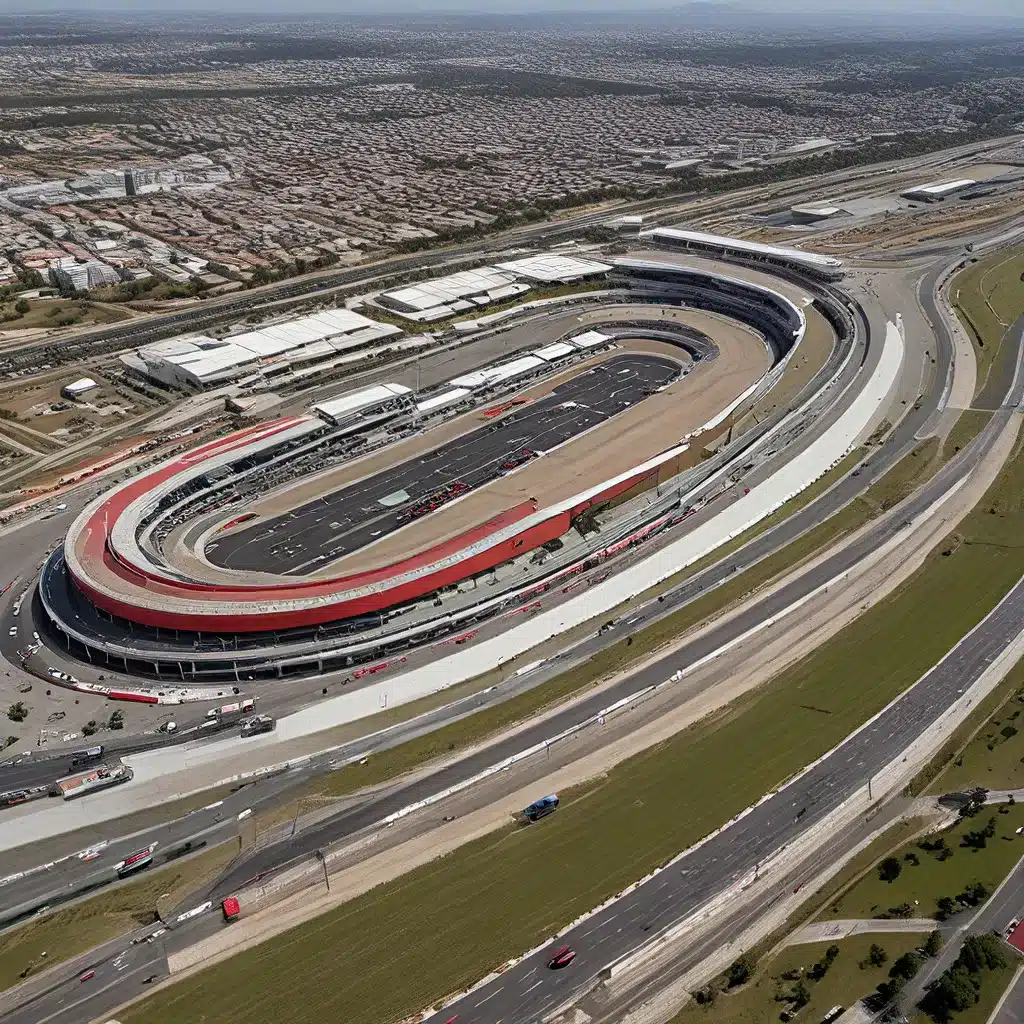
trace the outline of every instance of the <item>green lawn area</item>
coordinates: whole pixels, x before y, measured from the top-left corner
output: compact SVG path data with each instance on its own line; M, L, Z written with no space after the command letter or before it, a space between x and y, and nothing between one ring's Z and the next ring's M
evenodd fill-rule
M879 513L886 511L898 504L929 480L942 464L936 459L939 450L939 442L937 438L929 438L922 442L904 457L887 473L867 490L862 500Z
M925 939L921 934L881 934L849 937L836 942L840 953L824 977L818 981L807 979L807 971L820 961L831 942L787 947L756 973L752 981L731 991L720 993L711 1004L699 1005L692 1001L673 1019L672 1024L766 1024L777 1020L785 1005L782 998L790 994L797 979L802 977L811 994L810 1002L801 1010L797 1020L817 1023L837 1004L849 1008L856 1001L872 992L880 982L887 980L890 966L899 956L920 946ZM871 944L877 944L885 950L889 961L877 968L866 962Z
M983 969L978 976L981 985L978 1002L972 1007L951 1017L952 1024L986 1024L1002 995L1011 982L1019 963L1019 959L1013 958L1012 950L1007 949L1007 958L1012 961L1005 967L993 970ZM934 1024L931 1018L923 1013L917 1013L911 1019L913 1024Z
M18 983L25 974L51 967L142 925L156 920L156 902L165 893L170 894L161 908L173 906L207 881L212 881L237 853L237 843L227 843L193 857L144 873L136 880L108 890L44 917L32 919L0 935L0 991Z
M1024 788L1024 730L1024 669L1024 661L1020 661L972 720L970 731L946 753L947 766L928 788L930 792L941 793L967 789L980 785L990 789L1007 789Z
M1006 329L1024 310L1024 283L1020 280L1024 269L1024 252L1019 251L1009 253L1000 251L967 267L955 276L949 287L949 293L953 306L966 326L974 344L977 362L977 380L976 395L981 392L999 348L1000 341Z
M1024 854L1024 837L1015 836L1015 829L1024 824L1024 804L1002 808L1008 813L1000 813L998 807L984 808L976 816L958 821L952 828L926 838L930 840L941 835L954 854L946 860L940 860L937 854L920 848L917 841L908 843L892 853L903 869L893 882L882 881L877 870L868 871L857 884L829 905L821 919L873 918L882 914L891 908L907 902L913 906L913 917L927 917L935 914L937 898L955 896L970 884L981 882L992 892ZM991 818L995 819L996 832L983 849L971 849L960 844L965 834L983 828ZM920 862L916 865L904 859L907 854L914 854Z
M790 671L684 732L622 764L594 783L563 794L562 809L540 828L508 828L485 837L255 949L186 980L120 1015L124 1024L216 1020L221 1024L337 1019L350 1024L378 1024L398 1020L475 980L699 839L838 742L926 671L1002 597L1024 570L1024 550L1018 542L1024 528L1024 459L1018 456L959 528L966 541L949 558L934 553L914 577ZM273 980L302 975L307 999L296 1007L294 989ZM963 863L967 857L958 850L950 864Z
M21 330L112 323L129 318L130 313L99 306L84 300L40 300L30 300L30 310L17 318L0 324L0 330ZM14 313L14 301L0 305L0 316L7 313Z
M943 445L942 456L943 462L947 462L961 449L965 447L981 432L991 419L992 413L986 410L964 410L947 436Z

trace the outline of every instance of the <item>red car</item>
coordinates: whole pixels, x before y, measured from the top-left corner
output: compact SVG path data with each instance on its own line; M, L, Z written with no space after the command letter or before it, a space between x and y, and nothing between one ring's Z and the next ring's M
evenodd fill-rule
M566 945L556 950L549 959L548 966L551 969L559 969L567 966L575 959L576 953L573 949Z
M80 982L85 982L90 980L94 978L95 974L95 969L90 969L83 973L80 977Z

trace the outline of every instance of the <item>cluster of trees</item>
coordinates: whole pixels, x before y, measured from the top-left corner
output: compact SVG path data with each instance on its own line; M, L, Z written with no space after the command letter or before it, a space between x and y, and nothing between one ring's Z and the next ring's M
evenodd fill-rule
M996 832L996 821L995 817L990 817L987 823L983 828L966 832L962 838L961 845L964 847L976 850L985 848L988 840L994 837Z
M945 896L936 900L937 908L936 916L938 920L945 920L965 907L975 907L981 904L990 894L989 888L982 883L976 882L967 886L958 894L954 897Z
M929 988L920 1006L936 1021L941 1022L948 1021L957 1013L968 1009L978 1002L984 971L1002 968L1008 964L999 937L992 934L986 934L967 937L956 960Z
M277 268L271 268L259 267L253 273L249 282L249 287L254 287L281 281L310 272L326 269L332 266L338 262L339 256L335 253L324 251L322 255L312 260L296 258L294 262Z

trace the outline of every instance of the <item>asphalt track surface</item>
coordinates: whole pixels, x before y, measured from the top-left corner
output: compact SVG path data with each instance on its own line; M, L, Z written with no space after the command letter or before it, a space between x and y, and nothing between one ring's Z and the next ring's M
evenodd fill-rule
M627 903L609 909L608 914L631 911L633 915L609 929L599 948L587 952L582 932L601 920L596 917L567 939L582 955L565 972L541 972L538 986L519 984L537 965L537 959L503 975L501 990L481 1006L487 990L459 1003L460 1020L526 1020L578 990L595 971L644 940L665 923L685 916L694 899L701 901L725 887L739 873L825 815L920 732L990 660L1021 620L1021 590L1019 586L997 612L958 647L956 653L876 722L876 727L859 733L794 786L761 806L754 820L749 816L695 852L688 876L662 875L656 882L673 881L671 894L642 886ZM998 413L965 454L950 462L906 507L904 518L879 525L859 542L730 621L617 687L515 737L426 780L353 809L319 828L300 832L286 851L270 848L248 859L218 885L215 895L229 891L259 871L280 868L284 862L309 857L317 848L370 827L389 812L432 793L578 721L611 702L698 660L861 560L965 474L1007 421L1009 410ZM858 478L847 477L799 513L745 547L735 557L674 589L663 604L654 604L627 622L631 632L684 603L779 547L782 538L796 536L851 500L916 443L915 437L936 406L949 370L952 346L939 325L936 373L922 402L909 412L886 444L862 467ZM218 927L210 915L191 924L171 937L174 947L187 945ZM58 1017L61 1022L79 1021L104 1011L99 1001ZM10 1018L22 1024L38 1021L42 1006L33 1003ZM111 1007L133 993L117 985L97 998ZM572 662L584 659L608 641L595 638L572 652ZM928 312L932 288L940 272L937 268L921 285L921 299ZM162 952L146 945L137 953L158 971ZM1012 402L1020 401L1021 383L1018 379ZM556 662L551 674L570 662Z
M308 572L360 548L400 527L400 517L420 501L459 481L473 490L503 475L503 463L527 449L539 453L552 449L614 417L681 376L681 363L657 356L630 353L612 358L559 384L551 394L493 423L475 429L426 454L227 537L207 547L206 555L215 564L228 569L293 574ZM380 501L403 490L410 497L389 509Z

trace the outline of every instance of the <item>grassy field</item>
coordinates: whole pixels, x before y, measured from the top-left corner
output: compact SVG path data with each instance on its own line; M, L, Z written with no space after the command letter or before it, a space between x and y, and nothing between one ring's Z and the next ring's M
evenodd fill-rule
M967 724L969 728L951 743L945 753L942 770L936 772L928 787L929 792L938 793L967 789L980 785L990 789L1007 789L1024 788L1024 732L1020 732L1024 715L1024 661L1020 661L985 702Z
M343 1019L349 1024L394 1021L464 986L700 838L835 744L926 671L999 600L1024 570L1024 549L1018 544L1024 524L1024 459L1016 458L960 529L966 540L949 558L934 553L917 575L793 669L696 726L622 764L596 782L563 795L562 809L541 828L502 829L255 949L185 981L121 1015L124 1024L215 1019L222 1023ZM302 973L309 998L297 1009L291 992L271 980Z
M946 860L940 860L936 854L920 849L915 840L892 853L903 866L899 876L892 882L881 881L877 870L868 871L858 883L829 905L821 919L873 918L905 902L914 906L913 916L924 917L935 915L937 899L944 896L955 896L968 885L979 881L993 891L1024 854L1024 839L1015 835L1015 829L1024 824L1024 804L1000 807L984 808L976 817L959 820L953 827L940 833L954 854ZM996 833L983 849L974 849L961 845L965 833L984 828L991 817L995 819ZM905 860L907 854L915 854L920 864Z
M942 456L944 462L948 461L961 449L965 447L981 432L991 419L992 412L983 410L964 410L947 436L943 445Z
M237 844L228 843L198 855L143 874L136 880L101 893L45 917L33 919L0 935L0 991L9 988L30 974L69 959L142 925L156 920L156 903L165 893L169 896L160 906L172 906L208 881L212 881L236 854Z
M757 971L751 981L737 989L719 994L711 1004L699 1005L692 1001L674 1018L672 1024L766 1024L780 1019L785 997L792 993L796 978L784 977L799 972L810 992L811 1000L799 1013L800 1021L819 1022L836 1004L848 1008L875 989L880 982L887 980L889 967L901 955L914 949L922 943L922 936L910 934L854 936L835 942L841 952L821 981L813 981L807 977L808 970L821 960L830 942L787 947L762 970ZM885 950L889 960L878 968L867 963L869 948L876 943Z
M949 292L954 308L967 327L975 348L977 363L977 380L976 395L981 392L999 348L1000 341L1006 329L1024 310L1024 283L1020 280L1024 269L1024 252L1018 251L1009 254L1000 251L964 269L951 282Z
M31 300L29 311L15 319L0 324L0 331L12 331L44 328L51 329L62 327L112 323L130 318L129 312L98 305L85 301L58 300ZM13 301L0 306L0 315L14 311Z

